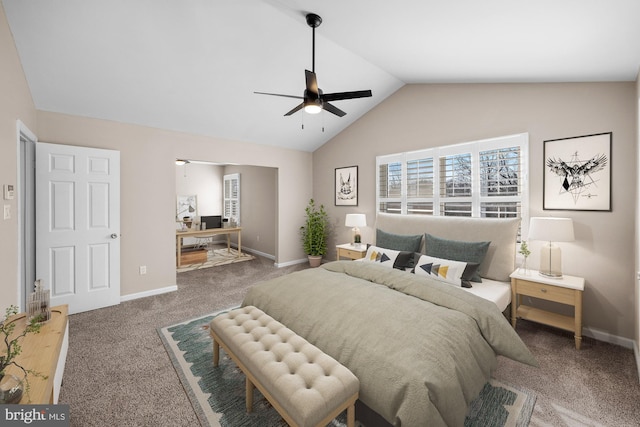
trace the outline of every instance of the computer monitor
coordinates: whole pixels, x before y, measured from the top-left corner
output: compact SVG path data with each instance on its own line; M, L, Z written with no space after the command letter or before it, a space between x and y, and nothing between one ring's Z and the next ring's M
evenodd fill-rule
M206 223L206 229L221 228L222 228L222 216L220 215L216 215L214 216L201 216L201 223Z

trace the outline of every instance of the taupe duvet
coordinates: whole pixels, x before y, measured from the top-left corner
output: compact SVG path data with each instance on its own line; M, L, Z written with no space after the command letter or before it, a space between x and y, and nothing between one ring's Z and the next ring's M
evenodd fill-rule
M348 367L360 380L360 400L395 426L462 426L469 404L479 393L497 364L496 354L536 366L535 359L493 303L449 285L424 277L366 262L336 261L315 269L308 269L259 284L250 290L242 304L258 307Z

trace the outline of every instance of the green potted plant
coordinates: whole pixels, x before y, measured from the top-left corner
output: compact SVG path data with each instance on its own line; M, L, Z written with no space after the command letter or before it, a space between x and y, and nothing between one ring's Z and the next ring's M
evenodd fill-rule
M523 262L520 269L520 272L524 274L528 274L527 258L531 253L528 247L528 245L526 241L522 241L520 246L520 250L518 251L523 257Z
M25 368L16 362L15 360L22 350L18 341L29 333L39 333L42 325L40 322L42 318L38 316L32 318L21 333L14 334L17 319L13 317L18 313L18 309L14 304L6 309L5 317L0 323L0 339L3 345L0 351L0 404L13 404L18 403L21 399L23 394L23 390L29 391L27 375L30 374L46 379L46 376L32 370ZM24 380L12 374L7 373L6 369L12 365L21 369L24 374Z
M323 256L327 251L327 240L329 232L329 219L323 205L317 206L311 198L305 210L306 216L305 224L300 228L303 246L305 252L308 256L311 267L316 267L320 265Z

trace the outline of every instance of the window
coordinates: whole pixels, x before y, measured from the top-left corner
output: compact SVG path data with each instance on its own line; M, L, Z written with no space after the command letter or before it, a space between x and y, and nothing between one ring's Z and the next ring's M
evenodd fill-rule
M236 173L223 176L224 191L223 192L224 217L228 219L235 219L239 227L240 223L240 174Z
M434 215L505 218L520 217L528 211L528 186L527 181L528 135L526 133L454 145L377 157L377 211L396 214L417 215Z

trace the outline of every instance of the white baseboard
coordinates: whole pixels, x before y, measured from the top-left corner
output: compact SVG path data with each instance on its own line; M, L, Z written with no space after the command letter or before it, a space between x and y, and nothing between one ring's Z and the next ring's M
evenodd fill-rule
M167 293L177 291L178 289L177 285L169 286L168 287L160 288L133 294L124 295L120 297L120 302L123 302L137 299Z
M286 262L282 263L274 263L274 266L277 266L275 267L280 268L308 262L308 259L306 258L302 259L300 259Z
M253 254L256 255L264 257L268 259L275 260L275 256L274 255L261 252L254 249L243 246L242 248L242 252L248 252ZM236 248L237 250L237 245L234 245L232 242L232 246Z
M630 339L614 335L604 331L588 327L583 327L583 335L593 338L597 340L621 346L629 349L633 349L635 345L634 341Z

